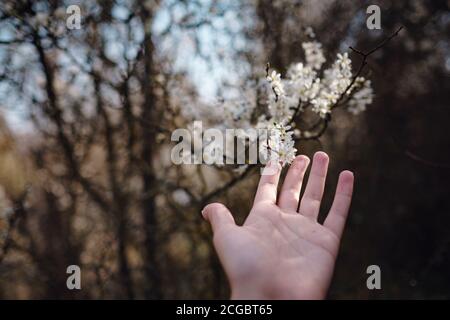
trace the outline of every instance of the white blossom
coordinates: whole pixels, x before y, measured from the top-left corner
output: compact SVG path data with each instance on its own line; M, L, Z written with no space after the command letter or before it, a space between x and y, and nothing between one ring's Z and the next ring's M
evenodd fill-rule
M347 53L342 54L337 54L337 59L330 68L325 70L323 79L317 97L312 100L311 103L313 105L312 110L317 113L323 118L327 116L327 114L331 112L331 107L336 104L342 95L344 94L351 83L352 79L351 65L351 61L348 57ZM350 90L346 93L350 93Z
M302 46L305 52L305 59L308 66L310 66L314 69L319 70L325 61L326 61L323 52L321 43L320 43L316 41L311 41L313 42L306 42L302 44Z
M329 97L319 97L317 98L312 100L312 110L317 113L318 113L320 117L324 118L328 115L327 114L331 112L330 105L331 107L332 99ZM327 94L324 91L323 95Z
M263 145L268 156L268 160L280 163L283 166L290 163L294 160L296 153L295 142L293 138L293 131L291 131L291 127L287 125L287 126L281 123L275 123L270 127L267 143Z
M277 96L281 96L284 94L284 90L283 85L281 81L281 74L277 73L274 69L272 72L272 73L267 76L267 80L268 80L272 87L272 88Z
M371 86L371 80L365 80L363 77L359 78L359 82L362 82L362 87L352 95L352 97L348 103L348 111L355 115L360 113L366 110L367 105L372 103L374 94L373 95L373 90Z

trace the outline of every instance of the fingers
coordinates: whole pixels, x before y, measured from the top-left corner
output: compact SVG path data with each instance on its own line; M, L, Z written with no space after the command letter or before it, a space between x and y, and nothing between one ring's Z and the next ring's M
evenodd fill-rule
M217 203L213 203L208 205L202 210L202 214L205 220L209 221L212 227L214 233L221 228L228 226L232 226L236 224L231 213L223 204Z
M276 162L270 162L264 169L260 179L257 191L255 197L254 201L254 205L263 202L269 202L275 204L277 197L277 188L281 170L280 164Z
M282 209L291 212L296 213L298 206L299 198L301 190L303 178L309 163L309 158L303 155L295 158L294 162L292 164L289 169L283 184L278 201L278 206Z
M353 190L354 178L353 173L349 171L342 171L339 177L337 188L334 200L332 206L328 215L324 222L324 226L329 229L339 238L341 237L344 228L348 213L352 197Z
M299 212L304 215L313 219L317 219L319 213L321 200L322 199L325 183L328 167L329 159L327 154L323 152L317 152L314 156L311 171L305 191L300 204Z

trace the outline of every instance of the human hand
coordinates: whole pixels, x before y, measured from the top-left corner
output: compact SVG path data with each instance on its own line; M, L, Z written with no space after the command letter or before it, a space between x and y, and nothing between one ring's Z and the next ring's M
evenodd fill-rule
M214 233L214 245L230 282L233 299L321 299L325 298L332 276L341 238L351 201L354 177L350 171L341 172L332 206L323 225L319 224L317 220L324 188L329 159L325 152L317 152L314 156L310 176L303 196L298 206L302 181L310 160L305 156L297 156L289 169L277 200L277 188L281 169L278 164L273 164L264 170L273 174L262 174L252 208L243 226L236 225L231 213L224 205L217 203L207 205L202 212L204 218L210 222Z

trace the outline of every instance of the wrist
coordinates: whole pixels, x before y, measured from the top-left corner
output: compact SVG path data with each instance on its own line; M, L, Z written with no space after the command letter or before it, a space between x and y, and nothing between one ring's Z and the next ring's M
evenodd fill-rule
M301 291L298 287L292 288L287 287L279 288L265 288L261 286L255 285L244 284L240 284L235 286L231 285L231 300L321 300L326 298L326 290L318 290L320 289Z

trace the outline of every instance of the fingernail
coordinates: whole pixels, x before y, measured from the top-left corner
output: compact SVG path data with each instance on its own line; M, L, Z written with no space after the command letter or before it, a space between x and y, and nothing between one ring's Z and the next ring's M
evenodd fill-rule
M307 157L302 155L303 156L298 156L296 159L297 164L299 169L304 169L307 165L309 161L309 157L308 159Z
M325 163L327 163L329 159L329 157L326 153L322 151L319 151L314 154L314 159L315 161L319 161Z
M354 179L354 173L352 171L348 170L345 170L341 172L341 174L348 177L352 179Z

